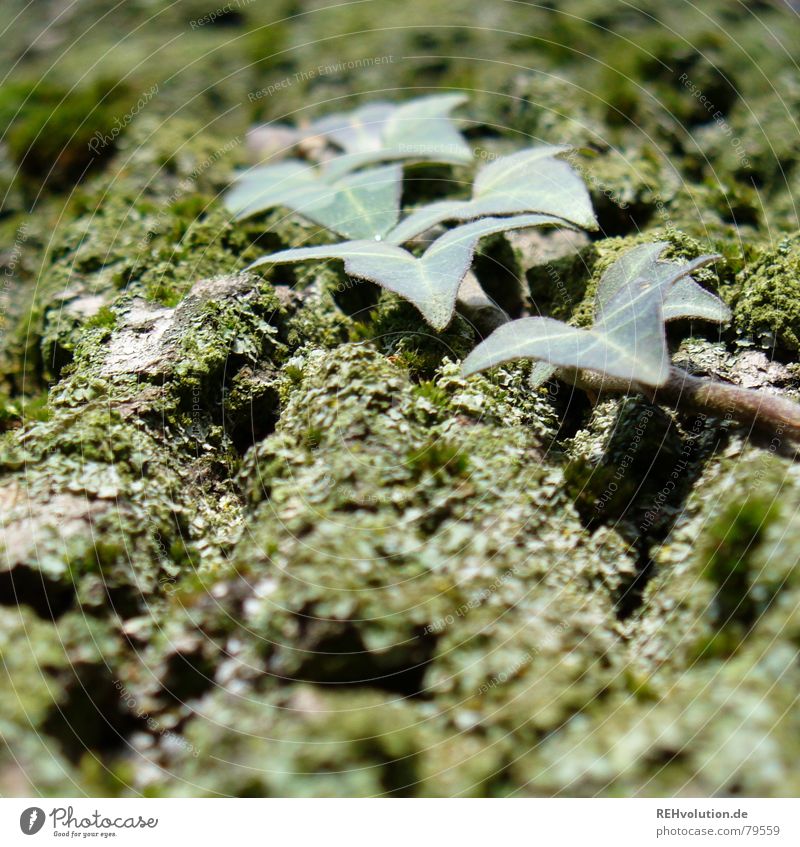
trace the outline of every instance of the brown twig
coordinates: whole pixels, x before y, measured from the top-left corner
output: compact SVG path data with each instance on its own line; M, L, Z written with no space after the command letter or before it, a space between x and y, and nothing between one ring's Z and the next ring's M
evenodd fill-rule
M603 394L620 394L641 393L654 403L668 406L679 411L701 413L740 423L767 434L786 435L792 439L800 440L800 404L783 397L706 378L694 376L679 368L672 366L667 383L657 388L611 377L598 372L560 367L555 374L557 378L586 392L594 402ZM477 280L469 275L459 292L459 310L473 321L479 333L485 337L499 326L510 320L507 314L483 292Z
M683 412L700 413L740 423L766 434L781 435L800 440L800 405L786 398L760 391L693 375L673 365L667 383L656 388L627 380L612 378L598 372L559 368L556 377L585 391L591 396L640 393L656 404L664 405Z
M800 405L783 397L731 384L694 376L679 368L673 366L666 384L658 388L641 387L643 392L653 402L670 406L681 411L700 412L728 420L733 420L769 434L784 434L800 440Z

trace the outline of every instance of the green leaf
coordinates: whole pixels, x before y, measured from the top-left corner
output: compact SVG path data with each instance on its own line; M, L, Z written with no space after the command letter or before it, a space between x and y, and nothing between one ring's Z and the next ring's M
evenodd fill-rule
M555 373L557 369L595 371L610 378L657 387L667 382L671 367L664 334L665 308L670 303L670 316L721 316L727 307L691 280L690 272L719 258L711 255L702 256L684 265L657 261L667 243L644 244L627 252L606 271L599 283L595 301L595 322L590 330L577 328L549 318L526 318L503 325L473 351L463 363L462 370L467 375L514 359L529 358L544 363L533 370L532 385L539 385Z
M466 221L485 216L528 213L540 213L555 216L587 229L597 229L589 194L582 180L569 163L558 158L571 148L547 145L531 148L496 160L479 171L473 186L472 198L467 201L444 201L430 205L411 214L386 236L388 241L399 244L405 243L436 224L450 220Z
M703 255L683 265L666 261L657 261L659 257L669 245L668 241L637 246L628 251L606 271L599 282L595 300L596 313L602 310L604 302L612 298L630 278L639 276L654 281L664 279L673 285L668 290L663 309L663 315L665 322L681 318L697 318L722 323L731 319L731 312L726 304L691 278L690 273L717 260L720 256L713 254Z
M536 389L555 376L558 370L557 366L552 365L545 361L536 361L532 369L529 378L529 384L531 388Z
M325 135L343 150L344 154L332 160L327 166L330 177L337 177L349 171L382 161L417 160L463 164L471 161L471 150L452 122L450 115L454 108L466 102L467 96L460 94L424 96L399 105L384 103L369 104L347 114L330 116L312 124L312 133Z
M485 236L504 231L543 225L565 226L563 221L544 215L528 215L516 217L483 219L453 229L438 238L419 259L399 246L377 241L358 240L338 244L285 250L257 260L249 268L254 268L262 265L311 260L343 259L346 272L351 275L371 281L397 293L412 302L435 329L443 329L452 319L459 287L471 264L474 252L479 240Z
M388 120L398 106L388 102L373 102L360 107L350 112L330 115L313 122L308 133L310 135L323 135L344 151L352 154L377 151L383 147L382 136Z
M670 321L683 318L688 319L701 319L716 323L725 323L731 320L732 316L730 308L718 297L705 289L688 275L677 280L670 291L664 305L664 321Z
M467 102L467 96L462 94L445 94L418 98L397 107L388 120L383 138L384 146L389 148L404 145L420 147L419 154L425 158L445 154L457 154L463 162L471 160L471 151L452 122L450 114L456 107Z
M666 347L661 309L667 281L651 282L636 277L622 287L604 306L604 310L591 330L580 329L550 318L532 317L511 322L500 327L468 356L462 366L465 376L504 362L524 358L543 360L560 368L593 370L613 378L656 386L664 384L669 375L670 363Z
M277 206L284 206L308 219L348 238L362 239L382 236L395 225L399 216L400 195L402 184L402 168L398 165L390 165L348 174L339 179L332 180L318 168L310 167L299 162L286 162L252 169L241 177L225 197L225 203L239 220Z
M236 219L242 219L280 204L288 197L300 197L305 192L313 192L319 189L319 180L312 167L299 161L289 161L272 165L262 166L251 169L239 176L226 194L224 200L227 208L234 213Z

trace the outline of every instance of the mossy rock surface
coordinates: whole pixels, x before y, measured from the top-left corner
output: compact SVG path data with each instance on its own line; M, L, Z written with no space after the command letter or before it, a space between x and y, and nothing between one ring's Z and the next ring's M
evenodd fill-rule
M409 304L318 263L249 274L247 264L267 251L327 242L332 236L284 209L234 225L219 198L237 169L254 163L253 122L298 123L366 101L464 89L471 103L459 113L478 165L530 143L571 143L592 195L602 228L589 235L519 233L486 241L476 274L488 290L513 284L512 308L588 325L599 277L627 248L665 240L672 260L718 251L723 259L696 277L733 307L732 326L671 325L668 338L676 361L693 372L796 397L800 387L797 211L799 75L763 37L763 25L795 45L798 21L771 3L744 17L715 0L702 9L580 0L534 6L457 2L330 4L251 3L206 23L207 3L125 3L109 18L94 0L52 23L45 48L38 17L11 0L17 36L0 44L3 64L19 63L0 98L7 135L0 144L0 668L7 697L0 718L0 792L8 795L287 796L797 795L799 470L785 437L753 437L726 421L674 413L633 397L597 403L557 382L532 390L524 362L465 380L458 367L479 336L465 317L434 333ZM433 188L406 179L404 205L465 187L472 170L422 168ZM121 127L93 158L87 145Z
M751 267L741 272L734 304L737 327L747 341L775 353L794 356L800 348L800 272L800 238L796 234L784 239L775 246L764 250Z

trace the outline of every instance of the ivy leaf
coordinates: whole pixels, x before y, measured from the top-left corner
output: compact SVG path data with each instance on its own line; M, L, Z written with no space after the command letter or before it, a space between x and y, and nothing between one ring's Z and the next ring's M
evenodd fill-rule
M683 318L705 320L716 323L726 323L732 319L731 309L718 297L701 286L689 276L685 276L676 281L669 293L664 305L664 321L670 321Z
M418 258L399 246L377 241L359 240L330 245L290 249L263 257L250 265L252 269L262 265L311 260L339 259L344 261L345 271L350 275L371 281L401 295L416 306L428 322L437 330L445 328L452 319L459 287L471 264L475 248L482 237L500 232L543 225L565 226L564 222L546 215L527 215L507 218L487 218L450 230L439 238Z
M298 161L290 161L277 164L257 167L250 170L239 176L226 194L224 200L227 208L234 213L236 219L242 219L280 204L288 197L302 199L303 194L316 191L319 187L319 181L309 166Z
M529 385L533 390L541 386L554 376L555 376L558 370L558 366L552 365L546 361L536 361L531 371L529 378Z
M450 114L458 106L466 102L467 97L461 93L421 97L399 105L384 103L368 104L348 114L330 116L314 123L310 132L324 135L345 152L327 164L330 177L337 177L346 172L377 162L409 159L464 164L471 161L471 150L452 122Z
M672 284L668 291L663 308L663 315L665 322L681 318L697 318L722 323L731 319L731 312L727 305L713 294L702 287L690 276L692 272L719 259L719 255L713 254L703 255L683 265L667 261L657 261L659 257L669 245L667 241L638 246L628 251L603 274L599 283L595 299L595 313L602 311L603 305L633 277L639 276L654 281L663 279Z
M718 259L717 255L703 255L684 265L671 262L659 262L658 258L670 244L666 242L641 245L629 250L606 271L599 282L595 300L595 313L601 314L619 291L628 285L630 279L638 277L659 282L666 287L666 296L662 308L662 320L666 322L680 318L696 318L722 323L731 319L730 308L721 300L698 284L689 274L693 271ZM532 388L537 388L557 373L558 366L540 360L533 368L529 381Z
M251 170L241 177L225 197L225 203L238 220L278 206L284 206L312 221L348 238L360 239L382 236L394 226L398 220L403 171L399 165L390 165L366 170L331 180L328 174L299 162L285 162Z
M432 204L411 214L386 236L388 241L398 244L405 243L436 224L450 220L466 221L485 216L530 213L540 213L555 216L587 229L596 229L597 225L588 191L581 178L569 163L558 158L572 148L546 145L532 148L498 159L480 170L475 180L471 199L466 201L444 201Z
M662 305L666 287L669 283L664 279L654 282L638 277L630 280L607 301L593 328L589 330L573 327L551 318L533 317L510 322L500 327L468 356L462 366L464 374L468 375L504 362L522 358L538 359L560 368L593 370L614 378L656 386L663 385L669 376L670 365L663 328Z
M596 371L608 377L658 387L668 380L670 365L664 330L666 307L672 297L669 315L698 317L723 315L727 307L699 286L689 277L690 272L718 258L711 255L702 256L684 265L657 260L668 244L656 243L639 246L627 252L605 272L599 283L595 301L595 321L591 330L579 329L549 318L526 318L503 325L473 351L462 364L463 372L468 375L506 361L529 358L545 362L545 366L537 366L531 378L539 385L559 369Z

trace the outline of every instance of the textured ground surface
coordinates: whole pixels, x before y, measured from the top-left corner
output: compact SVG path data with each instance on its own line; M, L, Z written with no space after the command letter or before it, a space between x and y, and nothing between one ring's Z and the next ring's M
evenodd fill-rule
M293 795L795 795L799 793L800 469L782 436L754 438L722 421L674 415L635 398L590 403L557 383L531 393L525 364L463 381L456 365L476 341L465 320L433 335L408 305L326 270L241 273L263 251L325 237L284 212L234 228L217 197L236 167L249 161L243 133L255 119L303 120L352 103L454 88L471 92L465 125L479 160L536 141L590 146L597 155L580 159L602 226L593 238L519 235L486 243L476 271L486 286L511 273L524 281L531 310L585 322L598 275L627 245L665 239L678 259L718 250L724 261L697 276L732 305L735 321L721 332L687 324L670 329L676 358L694 372L800 397L800 238L794 201L800 181L800 72L789 55L800 39L800 23L783 2L624 3L571 0L557 4L419 2L426 25L413 26L415 3L239 3L209 22L214 3L51 3L21 14L1 43L0 180L3 278L0 297L0 789L2 794ZM406 202L420 201L419 185L407 185Z

